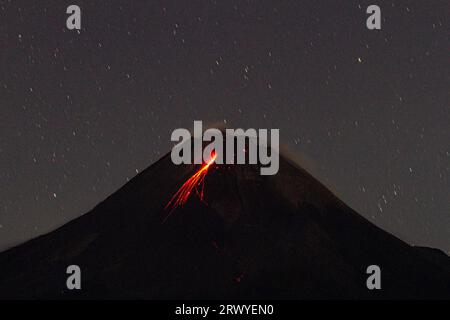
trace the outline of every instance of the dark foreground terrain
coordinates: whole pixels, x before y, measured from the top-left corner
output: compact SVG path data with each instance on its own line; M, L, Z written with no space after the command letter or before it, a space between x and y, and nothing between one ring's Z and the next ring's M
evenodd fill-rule
M280 159L280 172L274 176L260 176L258 167L253 165L228 165L212 166L205 180L205 198L203 202L193 193L184 207L174 210L168 219L162 223L168 212L164 207L176 191L199 167L194 165L175 166L168 155L143 172L91 211L56 230L0 254L0 299L22 298L91 299L97 298L158 299L178 298L185 299L245 298L288 299L450 299L450 258L438 250L411 246L371 224L338 199L322 185L302 169L285 159ZM73 264L80 265L82 272L82 290L69 291L66 287L66 267ZM373 264L380 265L382 273L382 290L368 290L366 286L366 267Z

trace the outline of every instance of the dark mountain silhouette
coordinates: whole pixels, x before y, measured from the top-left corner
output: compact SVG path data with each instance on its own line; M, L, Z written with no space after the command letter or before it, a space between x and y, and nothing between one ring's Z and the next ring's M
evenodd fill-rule
M88 213L49 233L0 254L0 298L60 298L64 299L91 298L163 299L170 298L192 299L203 298L324 299L450 299L450 259L440 250L413 247L375 226L348 207L305 171L281 156L279 173L274 176L261 176L258 165L213 165L205 179L205 196L203 202L193 193L184 206L173 211L168 219L162 223L168 212L164 207L176 191L200 167L193 165L174 166L167 155L140 174ZM66 267L71 264L80 265L82 272L82 290L67 290L66 285ZM366 267L373 264L379 265L382 273L382 290L368 290L366 286Z

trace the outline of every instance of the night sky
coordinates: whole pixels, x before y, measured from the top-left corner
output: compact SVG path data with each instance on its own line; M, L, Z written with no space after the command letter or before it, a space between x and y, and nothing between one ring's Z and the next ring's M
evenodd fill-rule
M0 248L5 248L48 231L86 212L171 149L170 135L175 128L192 128L194 120L225 124L233 128L280 128L280 141L301 159L304 166L355 210L379 226L411 244L431 246L450 252L450 122L449 1L441 1L168 1L61 1L1 0L0 5L0 220ZM66 28L66 7L71 4L80 5L82 12L82 31L71 31ZM381 7L382 29L371 31L366 28L366 7L374 3Z

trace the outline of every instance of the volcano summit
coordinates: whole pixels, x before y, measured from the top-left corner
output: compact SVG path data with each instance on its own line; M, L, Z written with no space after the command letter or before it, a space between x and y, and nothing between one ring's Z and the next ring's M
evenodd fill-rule
M190 195L168 215L167 205L185 183L202 169L200 165L173 165L170 155L166 155L89 212L46 235L34 239L0 254L0 298L41 298L77 299L114 298L141 299L247 299L251 298L276 299L450 299L450 258L438 250L410 246L372 224L347 206L304 170L280 155L278 175L266 176L259 174L260 167L254 164L232 165L210 163L206 174L202 177L203 189ZM66 286L66 268L70 265L78 265L82 271L81 290L68 290ZM382 290L368 290L366 268L375 264L381 268Z

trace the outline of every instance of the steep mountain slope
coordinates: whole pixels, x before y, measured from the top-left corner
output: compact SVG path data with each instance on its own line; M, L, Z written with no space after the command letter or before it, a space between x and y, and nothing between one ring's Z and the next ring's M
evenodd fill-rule
M192 193L185 205L171 212L163 208L175 192L200 167L193 165L173 166L169 156L165 156L85 215L44 236L35 239L0 254L0 298L119 298L140 299L191 298L362 299L369 298L380 299L431 298L450 299L450 270L447 256L412 247L370 223L343 203L304 170L281 157L279 174L272 176L260 176L258 165L212 165L205 179L204 200ZM72 264L80 265L82 272L82 290L67 290L66 285L66 267ZM373 264L380 265L382 273L382 290L367 290L366 285L366 267Z

